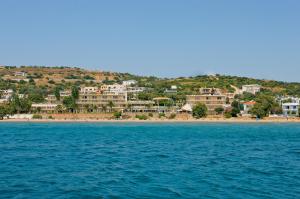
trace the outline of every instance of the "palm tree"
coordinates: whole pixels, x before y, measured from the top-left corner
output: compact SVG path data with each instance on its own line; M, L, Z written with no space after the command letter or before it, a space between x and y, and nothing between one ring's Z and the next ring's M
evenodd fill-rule
M109 100L108 105L110 108L111 113L112 112L114 105L115 104L111 101L110 102Z
M103 105L101 107L102 111L106 112L107 110L107 106Z
M56 108L55 108L57 113L61 113L65 110L64 109L62 105L57 105Z
M132 112L132 104L127 104L127 108L131 111L129 112Z

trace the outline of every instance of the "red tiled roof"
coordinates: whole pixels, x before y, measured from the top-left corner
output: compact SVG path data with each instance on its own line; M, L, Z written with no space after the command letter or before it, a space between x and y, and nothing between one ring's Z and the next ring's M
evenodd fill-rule
M254 101L247 101L249 102L245 102L242 104L249 105L253 105L257 103Z

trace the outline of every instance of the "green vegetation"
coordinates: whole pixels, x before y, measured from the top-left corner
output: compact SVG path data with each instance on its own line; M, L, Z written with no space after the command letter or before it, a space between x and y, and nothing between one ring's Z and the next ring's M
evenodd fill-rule
M263 118L267 116L273 111L276 109L274 108L278 106L274 100L274 98L270 96L262 94L256 98L256 103L251 110L251 113L258 118Z
M136 115L135 117L140 120L147 120L149 118L145 115L143 114L141 115Z
M165 117L165 113L159 113L159 118Z
M42 116L37 114L34 114L32 117L32 119L42 119Z
M215 107L215 112L219 115L220 115L224 112L224 108L222 107L217 107L216 109Z
M76 111L77 107L76 101L73 96L68 96L67 98L66 96L63 100L63 104L69 112L74 113Z
M122 112L121 112L117 111L119 112L114 112L114 118L116 119L120 119L122 115Z
M239 102L235 100L235 101L232 102L231 107L232 107L231 114L232 117L237 117L240 112L241 111Z
M0 106L0 120L4 120L2 119L7 115L9 111L8 111L6 106Z
M206 106L206 105L200 103L198 104L197 105L193 107L192 113L193 117L198 118L196 119L202 118L207 116L207 112L208 110Z

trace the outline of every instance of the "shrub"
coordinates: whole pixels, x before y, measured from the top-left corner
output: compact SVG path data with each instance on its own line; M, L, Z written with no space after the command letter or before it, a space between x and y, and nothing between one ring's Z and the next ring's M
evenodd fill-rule
M176 115L177 114L173 113L169 116L169 119L175 119Z
M149 113L148 115L149 117L153 117L153 113Z
M120 119L122 115L122 113L120 112L115 112L114 115L115 120L116 119Z
M164 117L165 117L165 113L159 113L159 118Z
M136 115L136 119L137 118L140 120L147 120L149 118L147 116L143 114L144 115Z
M48 83L51 84L55 84L55 81L53 80L49 80Z
M42 119L42 116L37 114L34 114L32 117L32 119Z
M224 112L224 108L222 107L218 107L213 110L219 115L223 113Z
M227 118L231 118L232 116L231 112L225 112L224 117Z
M49 118L47 119L53 119L55 118L51 115L47 117Z

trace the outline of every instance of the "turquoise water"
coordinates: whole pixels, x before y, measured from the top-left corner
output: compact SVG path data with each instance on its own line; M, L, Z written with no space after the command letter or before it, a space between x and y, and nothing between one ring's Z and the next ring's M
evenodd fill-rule
M279 198L300 198L300 124L130 124L54 123L12 123L8 124L0 123L0 198Z

